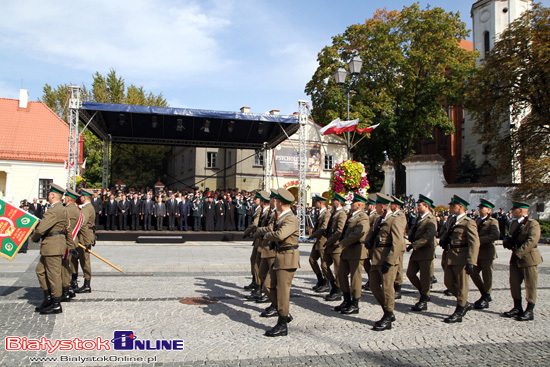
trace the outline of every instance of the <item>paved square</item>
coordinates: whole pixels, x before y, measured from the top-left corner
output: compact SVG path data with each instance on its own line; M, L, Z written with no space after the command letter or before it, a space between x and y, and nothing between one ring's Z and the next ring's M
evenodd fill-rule
M259 314L267 305L245 301L242 287L250 282L249 268L250 242L216 243L187 243L180 245L142 245L131 242L100 242L93 250L129 273L124 276L93 257L92 293L79 295L69 303L63 303L63 313L58 315L40 315L33 310L43 298L34 271L39 255L35 247L26 254L19 254L13 262L0 261L0 328L4 337L0 342L0 366L70 366L75 365L118 366L143 365L166 366L270 366L274 365L295 366L311 365L318 366L464 366L547 365L550 357L550 264L546 262L539 266L538 296L535 311L535 321L523 323L500 317L498 313L511 309L512 303L508 283L508 266L509 252L499 247L495 268L493 302L488 310L469 312L462 323L450 325L444 323L443 318L452 313L455 306L454 298L443 296L443 275L439 259L434 260L438 283L433 286L432 301L427 312L416 313L409 310L419 296L407 280L403 287L403 298L396 301L396 320L391 331L379 332L371 331L372 324L382 316L382 310L369 292L363 292L358 315L341 315L331 309L340 302L325 302L322 296L310 290L316 281L307 260L312 245L300 245L302 268L297 271L291 294L291 310L294 320L289 325L289 337L266 338L262 334L276 323L276 318L262 319ZM132 330L138 340L182 339L185 343L183 351L152 350L108 351L57 351L51 354L41 351L6 351L4 336L16 336L34 339L112 339L115 330ZM217 303L185 304L179 300L192 297L208 297L217 299ZM118 362L81 360L86 357L103 357L119 358ZM480 295L470 281L470 302L477 300ZM550 259L550 246L540 246L543 258ZM50 361L31 362L33 357L50 357ZM408 260L405 253L405 268Z

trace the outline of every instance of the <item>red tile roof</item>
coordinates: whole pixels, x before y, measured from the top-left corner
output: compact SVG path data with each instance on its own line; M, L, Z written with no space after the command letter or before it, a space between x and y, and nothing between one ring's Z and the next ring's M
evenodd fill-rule
M0 98L0 159L5 160L38 161L39 162L62 163L68 158L68 148L69 126L42 102L28 102L27 109L19 108L19 100Z
M473 51L474 48L473 43L472 41L468 41L468 40L461 39L459 43L459 47L460 47L468 51Z

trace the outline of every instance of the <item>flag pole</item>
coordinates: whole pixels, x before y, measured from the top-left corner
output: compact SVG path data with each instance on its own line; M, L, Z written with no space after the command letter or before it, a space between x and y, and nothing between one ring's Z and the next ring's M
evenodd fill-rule
M88 252L112 267L121 272L124 274L127 274L123 270L111 263L95 253L90 250L87 249L86 246L84 246L79 243L77 245L84 249Z

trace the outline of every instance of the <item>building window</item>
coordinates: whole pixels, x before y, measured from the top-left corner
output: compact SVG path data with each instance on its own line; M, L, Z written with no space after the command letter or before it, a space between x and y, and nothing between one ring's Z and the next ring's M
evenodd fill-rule
M257 150L255 155L254 158L254 166L259 166L263 167L264 165L264 152L262 151Z
M486 58L487 54L490 50L490 35L489 31L485 31L483 35L484 37L484 54Z
M324 160L324 170L332 170L332 169L334 166L334 156L332 155L325 155Z
M39 186L38 197L41 199L47 199L48 197L48 192L50 188L51 183L53 183L53 180L51 179L39 179Z
M207 158L206 167L209 168L217 168L217 152L207 152Z

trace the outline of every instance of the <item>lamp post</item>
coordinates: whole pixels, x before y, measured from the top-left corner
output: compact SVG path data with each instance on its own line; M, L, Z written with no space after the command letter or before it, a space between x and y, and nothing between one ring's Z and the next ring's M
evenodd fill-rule
M362 59L358 56L354 56L348 63L349 72L351 75L351 79L349 83L346 83L346 80L348 73L345 68L340 68L335 72L334 77L336 82L341 88L346 90L347 102L347 119L349 122L350 116L350 91L354 86L357 80L357 77L360 73L363 64ZM350 134L351 133L347 132L347 137L348 159L349 161L351 158L351 145Z

